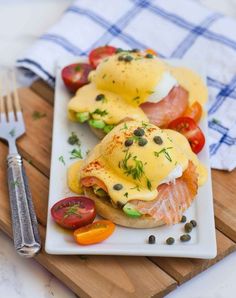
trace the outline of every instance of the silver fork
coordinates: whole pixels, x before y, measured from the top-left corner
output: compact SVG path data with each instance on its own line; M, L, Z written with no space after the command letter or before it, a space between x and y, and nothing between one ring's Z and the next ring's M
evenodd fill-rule
M36 255L40 251L41 246L37 220L33 206L31 194L28 184L28 182L23 165L22 158L17 151L16 140L25 133L25 127L23 117L17 92L15 76L13 72L9 72L6 74L4 73L0 78L0 137L8 142L9 148L9 153L7 157L8 171L8 185L10 201L12 222L14 245L17 252L22 256L30 258ZM10 94L10 81L12 82L13 92ZM3 85L4 87L6 96L3 97Z

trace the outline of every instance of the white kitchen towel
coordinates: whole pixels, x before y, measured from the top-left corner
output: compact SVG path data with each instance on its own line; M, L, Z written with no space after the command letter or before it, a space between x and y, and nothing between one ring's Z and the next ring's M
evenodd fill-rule
M124 0L120 1L102 0L79 0L67 9L58 22L35 43L22 57L17 60L17 66L27 68L52 85L55 81L55 69L56 61L63 56L73 57L74 56L85 55L93 48L101 45L110 44L123 48L154 48L162 58L184 58L196 61L206 66L207 74L207 82L209 90L208 119L210 142L211 165L213 168L231 170L236 167L236 22L232 19L207 9L196 1L192 0Z

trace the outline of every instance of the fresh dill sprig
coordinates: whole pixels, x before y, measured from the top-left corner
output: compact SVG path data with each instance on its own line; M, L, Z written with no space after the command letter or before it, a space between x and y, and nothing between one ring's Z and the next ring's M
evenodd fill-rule
M60 155L59 160L63 165L65 165L65 161L63 156L61 156Z
M144 166L142 161L137 159L137 156L131 156L133 155L129 152L127 150L124 159L119 163L119 167L123 169L125 174L128 176L133 176L131 177L135 180L140 180L141 178L144 174ZM134 163L134 165L129 165L128 163L131 159Z
M161 149L159 152L154 151L154 155L157 157L159 157L160 154L164 154L167 160L169 160L171 163L172 161L171 157L167 151L168 150L174 148L172 147L169 147Z

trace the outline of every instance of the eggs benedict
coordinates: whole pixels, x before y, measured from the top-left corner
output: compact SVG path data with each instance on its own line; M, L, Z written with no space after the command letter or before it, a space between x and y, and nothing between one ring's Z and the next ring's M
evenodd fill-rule
M183 213L191 204L197 193L199 185L201 185L205 182L207 177L205 168L199 161L196 155L192 152L187 139L176 131L161 129L147 122L129 121L118 125L92 150L84 161L77 175L79 182L87 196L94 200L98 214L120 225L135 228L147 228L154 227L165 224L173 224L179 222Z
M173 67L163 60L151 54L145 54L140 51L126 51L120 50L110 56L103 59L94 71L90 73L90 83L80 88L68 104L68 116L71 121L86 122L102 137L107 133L112 130L114 126L126 120L148 121L160 127L167 127L171 121L183 115L187 109L194 101L199 100L200 104L204 104L207 98L207 88L199 76L189 69L181 67Z

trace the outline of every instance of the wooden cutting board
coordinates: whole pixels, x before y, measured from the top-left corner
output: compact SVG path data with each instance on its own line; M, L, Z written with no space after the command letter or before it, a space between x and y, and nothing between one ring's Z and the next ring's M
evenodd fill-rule
M234 197L236 192L236 170L230 173L217 171L212 171L215 208L216 230L218 251L216 259L211 260L167 258L155 257L151 258L141 257L105 256L89 256L85 257L73 256L61 256L49 255L43 250L35 259L75 292L79 297L94 297L98 298L115 297L163 297L178 286L217 262L236 249L236 201ZM42 239L44 245L47 210L52 129L53 107L53 92L44 82L38 81L29 88L23 88L18 91L23 109L27 133L18 142L19 149L23 157L32 193ZM7 154L7 146L1 141L0 144L0 228L12 238L6 175L6 165L5 158ZM32 115L34 111L44 112L47 116L37 120L33 120Z

